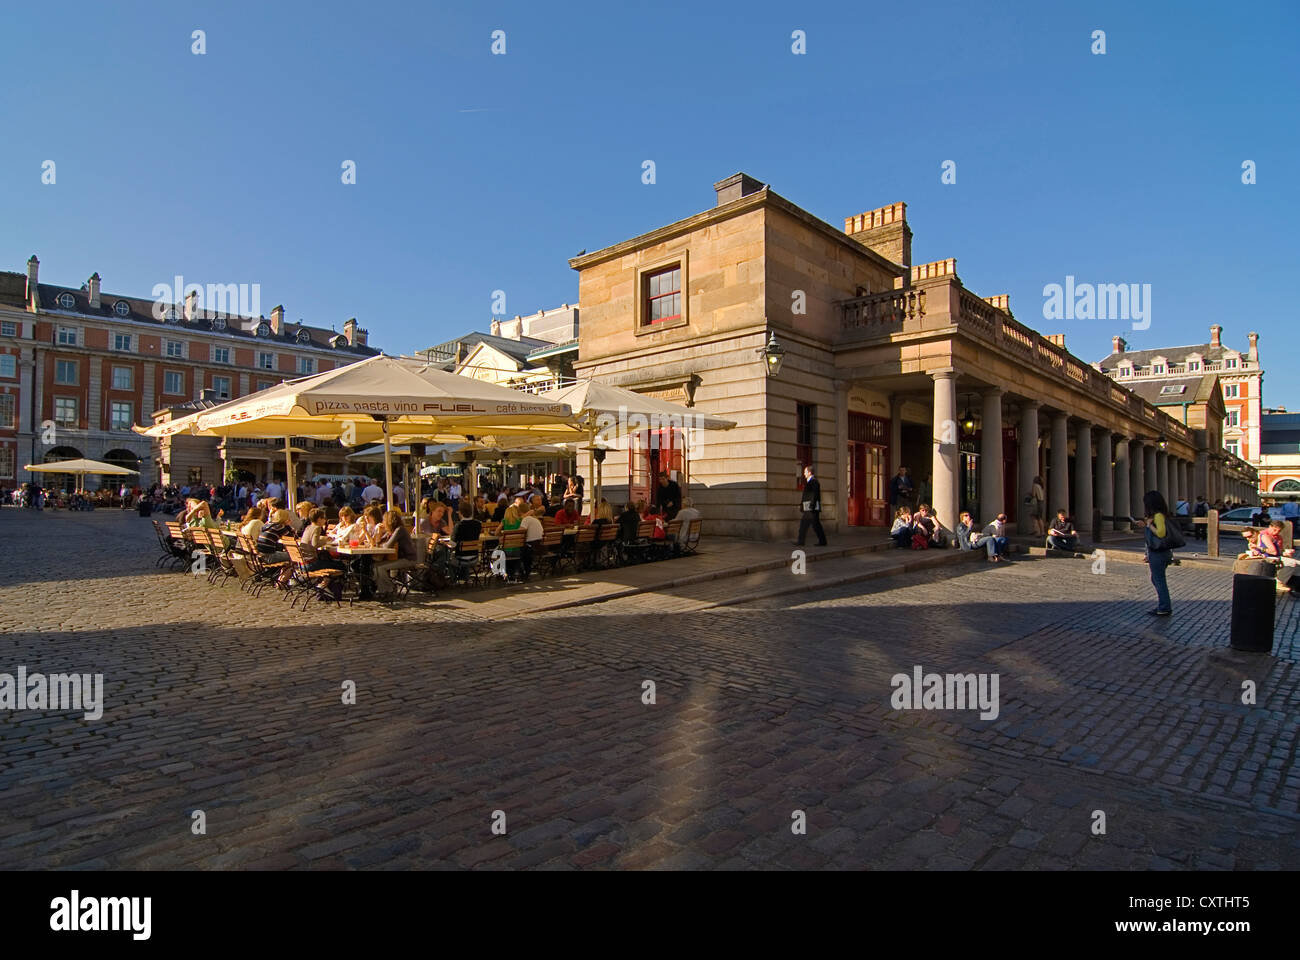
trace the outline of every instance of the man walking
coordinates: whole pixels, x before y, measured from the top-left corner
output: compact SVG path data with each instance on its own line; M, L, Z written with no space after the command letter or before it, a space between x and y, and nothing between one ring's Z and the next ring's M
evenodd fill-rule
M812 529L819 539L818 546L827 546L827 540L819 516L821 507L819 483L814 474L813 467L809 465L804 468L805 483L802 491L801 504L802 517L796 546L803 547L808 529Z

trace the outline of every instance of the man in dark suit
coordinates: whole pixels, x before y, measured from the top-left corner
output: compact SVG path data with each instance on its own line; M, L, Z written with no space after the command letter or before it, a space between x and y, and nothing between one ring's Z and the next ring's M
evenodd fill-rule
M810 527L819 539L818 546L827 546L827 540L819 518L821 508L819 483L816 478L812 467L809 465L804 468L805 483L801 496L802 519L800 524L797 545L803 547L807 532Z

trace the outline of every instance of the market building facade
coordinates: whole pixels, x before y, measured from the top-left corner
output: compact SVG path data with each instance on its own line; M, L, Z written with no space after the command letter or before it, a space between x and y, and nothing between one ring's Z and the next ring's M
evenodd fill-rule
M734 430L713 434L659 424L604 454L605 487L610 499L653 497L654 477L673 471L717 532L777 540L791 537L797 528L802 466L811 463L819 477L827 530L889 525L889 480L901 465L929 487L928 498L949 528L967 508L982 522L1003 511L1027 529L1020 505L1035 476L1045 478L1049 510L1064 508L1086 525L1097 508L1110 528L1141 512L1141 493L1156 487L1171 498L1193 494L1199 457L1216 470L1195 431L1068 352L1060 336L1044 336L1015 321L1006 295L982 297L961 284L954 258L914 265L905 203L896 203L847 218L839 231L742 172L717 183L715 207L637 237L573 258L584 315L575 374L660 396L739 423Z

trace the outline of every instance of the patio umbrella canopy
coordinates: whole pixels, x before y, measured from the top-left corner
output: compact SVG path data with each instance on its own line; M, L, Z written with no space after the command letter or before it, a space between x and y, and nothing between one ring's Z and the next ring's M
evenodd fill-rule
M574 414L567 404L442 371L427 362L381 355L314 376L291 381L199 413L191 429L236 437L284 437L299 436L350 441L349 445L382 439L385 447L385 479L391 507L391 445L394 439L412 441L448 435L463 437L490 431L497 434L538 430L570 421Z
M138 471L103 462L80 458L41 464L31 464L24 466L25 470L34 473L69 474L76 476L78 488L84 488L84 476L89 475L104 475L123 476L140 473Z

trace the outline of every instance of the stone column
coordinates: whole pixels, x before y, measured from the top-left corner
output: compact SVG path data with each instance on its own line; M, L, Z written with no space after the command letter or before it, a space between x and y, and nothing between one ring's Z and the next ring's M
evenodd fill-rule
M902 454L902 418L901 414L903 402L900 397L891 394L890 401L890 412L891 416L890 441L888 473L890 480L897 474L899 467L905 465L901 462ZM917 482L914 469L913 471L913 483ZM889 520L892 524L892 516Z
M955 371L950 369L930 374L934 378L933 407L932 505L939 520L949 530L954 529L957 523L958 497L959 455Z
M1172 509L1173 503L1176 499L1172 494L1172 490L1169 483L1168 454L1163 450L1158 450L1156 456L1156 467L1158 482L1157 488L1165 499Z
M1188 461L1179 457L1178 464L1178 484L1181 498L1185 500L1190 504L1194 503L1194 496L1191 491L1190 476L1191 472Z
M835 479L832 487L835 507L833 515L838 524L832 529L845 530L848 525L848 456L847 452L848 440L848 393L851 383L836 379L833 383L835 391L836 438L835 469Z
M1158 488L1157 461L1157 448L1153 445L1144 445L1144 478L1145 488L1143 494L1149 490Z
M1027 507L1024 503L1024 498L1030 494L1033 481L1038 469L1038 418L1039 402L1025 399L1021 404L1021 414L1018 444L1018 494L1020 502L1017 508L1017 532L1023 535L1032 530L1032 523L1027 515Z
M980 486L979 523L983 526L1005 510L1004 496L1005 486L1002 450L1002 391L998 388L989 388L983 394L983 406L981 430Z
M1114 474L1112 466L1112 436L1107 428L1102 428L1097 435L1096 463L1094 477L1094 498L1103 518L1114 515ZM1110 531L1114 529L1113 521L1103 519L1101 525L1102 531Z
M1126 518L1132 515L1131 502L1131 452L1132 442L1120 435L1115 440L1114 505L1114 516L1121 518ZM1120 519L1115 522L1115 530L1129 530L1130 525L1127 519Z
M1213 501L1210 495L1208 454L1202 451L1197 453L1193 480L1194 496L1203 495L1212 505Z
M1094 502L1093 477L1091 423L1083 422L1077 425L1076 436L1075 496L1074 510L1075 526L1081 532L1088 531L1091 540L1092 518Z
M1049 478L1049 497L1046 521L1050 525L1058 510L1064 509L1068 515L1070 511L1069 496L1068 456L1068 415L1060 411L1052 416Z
M1144 444L1137 440L1130 440L1130 515L1141 518L1143 497L1146 490L1145 463Z

